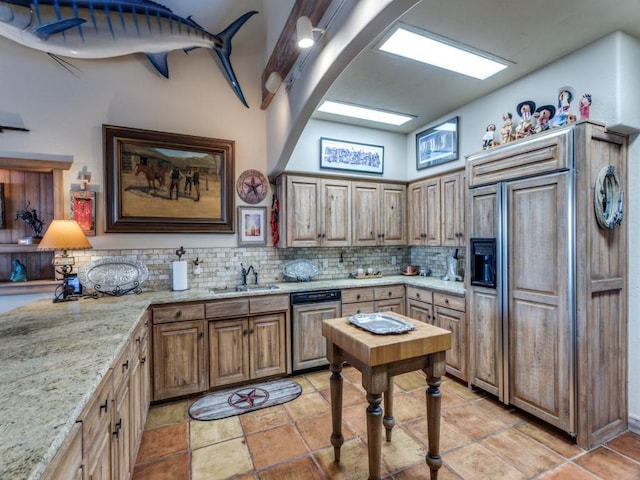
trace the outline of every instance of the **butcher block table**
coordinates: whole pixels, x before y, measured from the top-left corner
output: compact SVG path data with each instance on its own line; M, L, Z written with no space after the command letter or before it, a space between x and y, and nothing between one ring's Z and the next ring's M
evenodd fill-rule
M323 320L322 332L327 342L327 357L330 363L331 376L330 381L332 424L331 444L334 448L335 462L340 462L340 450L344 440L341 429L342 417L342 368L345 361L360 371L362 375L362 384L367 393L367 424L369 467L369 480L376 480L380 478L382 423L385 427L387 441L391 441L391 432L395 422L393 418L393 376L421 369L427 376L426 406L429 445L426 460L431 472L431 479L435 480L442 463L439 452L441 394L439 389L442 377L445 373L445 353L451 346L451 333L447 330L387 311L383 314L415 324L415 329L405 333L380 335L368 332L351 324L347 317ZM381 405L384 392L384 421Z

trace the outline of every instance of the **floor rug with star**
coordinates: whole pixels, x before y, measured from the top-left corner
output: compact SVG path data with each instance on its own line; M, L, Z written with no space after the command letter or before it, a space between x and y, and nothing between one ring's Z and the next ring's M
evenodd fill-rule
M274 381L238 387L218 392L212 393L201 398L191 405L189 409L189 415L192 419L206 421L221 419L288 402L298 397L301 393L301 387L297 382L289 380L277 380Z

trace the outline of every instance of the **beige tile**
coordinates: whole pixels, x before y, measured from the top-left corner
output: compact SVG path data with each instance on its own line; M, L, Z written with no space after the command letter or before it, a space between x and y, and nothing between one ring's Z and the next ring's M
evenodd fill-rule
M492 398L483 398L474 403L480 408L481 408L490 416L500 420L506 425L513 426L525 422L524 416L513 407L507 406Z
M330 447L315 453L314 456L329 479L334 480L365 480L369 478L368 467L368 452L366 447L358 438L344 443L341 449L341 459L339 463L334 462L334 449ZM383 464L380 471L383 476L389 474Z
M305 455L309 452L298 432L292 425L286 425L246 436L246 442L253 459L255 467L258 470Z
M234 438L243 437L243 432L238 415L224 419L212 421L198 421L192 420L190 423L190 448L193 450Z
M362 376L360 371L353 367L347 367L343 369L342 374L344 378L356 386L363 389L362 384Z
M306 375L306 379L310 382L313 387L319 390L329 387L329 383L331 372L327 369L328 370L323 370L316 372L310 373Z
M246 443L241 437L224 442L219 443L196 450L192 452L191 471L191 480L221 480L230 478L237 475L248 474L253 470L253 466Z
M481 443L490 450L496 453L530 478L534 477L542 472L553 468L559 465L565 461L561 456L554 453L540 443L534 440L530 437L514 429L510 429L484 439Z
M343 408L343 414L342 412L343 421L345 421L349 427L356 435L361 436L366 435L366 407L363 405L355 405Z
M331 446L330 439L332 432L332 422L330 413L301 420L296 423L296 428L312 452L326 447ZM342 434L346 442L355 435L344 421L342 423Z
M302 376L297 376L299 377L294 377L290 379L294 381L300 385L302 389L302 394L312 392L316 390L315 386L313 386L306 377Z
M461 383L456 380L448 379L447 381L443 381L441 389L456 395L461 398L468 401L472 401L477 400L484 397L485 395L482 391L478 390L474 390L470 389L467 385Z
M440 423L440 453L445 452L462 446L472 442L472 438L452 425L443 418ZM427 423L426 418L422 418L408 423L405 426L410 433L422 444L424 448L428 448Z
M524 480L527 478L519 471L514 467L494 454L488 449L477 443L474 443L448 453L442 455L443 460L449 465L451 469L457 473L465 480Z
M319 392L315 392L301 395L295 400L284 405L287 411L293 420L297 421L301 419L326 413L330 411L330 405Z
M424 374L420 371L406 373L393 377L394 382L397 387L396 391L404 390L405 391L412 391L417 389L421 389L424 392L427 386L426 382L426 378Z
M187 400L182 400L180 401L153 406L149 409L145 425L145 428L154 428L186 421L188 418L188 404Z
M492 415L485 409L486 403L476 402L472 402L448 409L442 411L442 416L451 424L474 439L478 439L493 434L510 427L511 425Z
M410 436L403 428L395 427L392 432L392 441L388 443L385 439L385 435L382 436L382 460L387 469L391 472L393 472L425 462L426 451L424 447Z
M402 392L396 392L393 397L393 416L396 420L396 424L420 418L426 416L426 402L418 399L414 396L410 394Z
M430 478L430 470L427 464L424 462L396 473L391 477L395 480L424 480ZM463 480L462 478L454 473L444 464L437 472L438 474L438 480Z
M248 413L239 416L240 421L245 434L251 434L260 431L284 425L292 422L286 410L282 404Z
M520 431L540 442L566 459L574 458L584 453L584 449L575 445L575 443L569 436L541 423L531 422L515 427Z
M640 464L618 454L604 447L599 447L574 460L574 462L594 474L604 479L619 480L636 480L640 479Z
M362 388L358 388L349 382L343 382L342 394L343 398L342 403L343 407L359 404L366 405L366 391ZM321 394L330 405L331 402L331 397L330 388L324 388L319 391Z

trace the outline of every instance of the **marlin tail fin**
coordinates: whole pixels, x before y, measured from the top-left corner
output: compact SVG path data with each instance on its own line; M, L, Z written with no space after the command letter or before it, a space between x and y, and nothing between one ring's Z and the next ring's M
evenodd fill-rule
M214 49L222 65L223 69L228 81L238 97L244 105L249 108L230 62L230 57L232 49L231 42L233 37L249 18L258 13L257 11L249 11L241 16L233 22L223 31L216 36L221 40L221 45L216 45Z

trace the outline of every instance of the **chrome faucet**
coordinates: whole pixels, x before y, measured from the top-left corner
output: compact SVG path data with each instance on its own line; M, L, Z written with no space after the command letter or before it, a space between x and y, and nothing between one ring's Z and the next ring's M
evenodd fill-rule
M241 285L247 285L247 277L250 272L253 272L254 278L254 284L258 285L258 273L252 265L247 269L246 270L241 262L241 266L242 270L241 271L242 281Z

